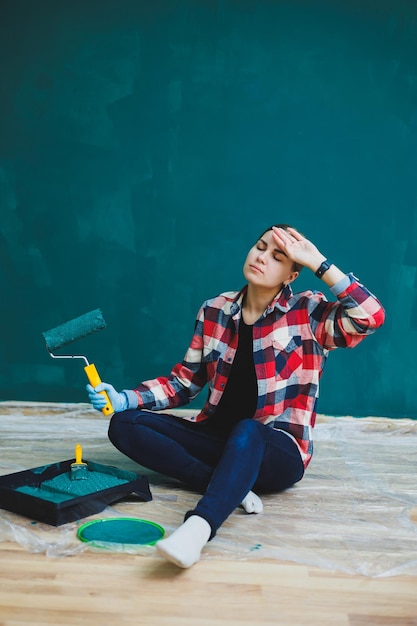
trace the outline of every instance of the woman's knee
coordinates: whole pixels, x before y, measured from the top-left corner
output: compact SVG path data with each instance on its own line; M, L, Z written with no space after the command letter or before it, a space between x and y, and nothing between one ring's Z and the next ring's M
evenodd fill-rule
M139 425L140 421L140 411L127 410L119 413L114 413L110 421L108 429L108 436L111 442L118 448L118 444L127 438L130 438L132 427Z
M117 447L117 444L126 429L125 425L122 426L122 422L121 413L115 413L112 417L109 424L108 431L108 436L110 441Z
M265 426L251 418L239 421L233 429L231 435L234 439L238 441L241 447L245 447L247 445L251 445L255 440L261 441L263 440L262 433L262 428L265 428Z

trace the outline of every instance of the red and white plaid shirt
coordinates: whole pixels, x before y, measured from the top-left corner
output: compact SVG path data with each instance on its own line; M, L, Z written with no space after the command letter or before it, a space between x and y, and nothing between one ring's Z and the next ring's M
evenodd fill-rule
M320 378L329 351L338 347L352 348L383 324L385 314L380 302L350 273L332 289L338 300L330 303L321 292L306 291L294 294L289 285L280 293L253 326L253 350L258 389L257 408L253 418L271 427L287 432L297 442L305 467L310 463L313 450L312 430L315 423ZM198 422L207 419L214 414L224 391L237 349L239 323L242 310L242 303L247 287L238 292L228 292L206 301L199 310L191 343L182 362L176 365L169 376L143 382L135 390L126 390L130 408L137 407L158 410L183 406L190 402L208 383L209 397L201 411L195 416L183 418Z

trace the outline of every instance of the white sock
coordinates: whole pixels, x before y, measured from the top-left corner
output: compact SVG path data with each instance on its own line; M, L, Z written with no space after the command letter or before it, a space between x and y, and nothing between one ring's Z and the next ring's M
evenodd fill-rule
M261 499L253 492L250 490L243 500L241 505L247 513L261 513L263 510L263 505Z
M211 527L205 519L197 515L192 515L175 531L166 539L161 540L156 544L156 548L159 553L169 561L182 568L189 568L200 559L202 549L209 539L211 532Z

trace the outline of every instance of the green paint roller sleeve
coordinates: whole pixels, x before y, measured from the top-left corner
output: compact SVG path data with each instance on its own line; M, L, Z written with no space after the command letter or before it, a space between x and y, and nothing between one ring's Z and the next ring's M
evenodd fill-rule
M51 352L68 344L75 340L80 339L97 331L106 328L106 323L100 309L96 309L92 311L67 322L57 327L42 333L45 339L48 351Z

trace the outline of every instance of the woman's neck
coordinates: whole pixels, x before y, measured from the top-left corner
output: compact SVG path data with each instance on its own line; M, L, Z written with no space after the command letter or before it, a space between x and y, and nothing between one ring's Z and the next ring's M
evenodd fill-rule
M282 290L271 292L271 290L260 290L250 284L249 283L246 295L243 302L242 311L243 318L245 323L250 325L255 323L264 312L271 302L278 294Z

